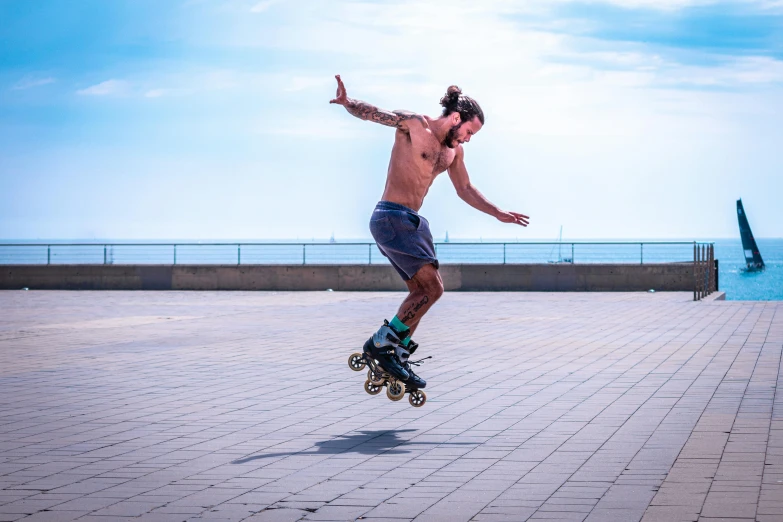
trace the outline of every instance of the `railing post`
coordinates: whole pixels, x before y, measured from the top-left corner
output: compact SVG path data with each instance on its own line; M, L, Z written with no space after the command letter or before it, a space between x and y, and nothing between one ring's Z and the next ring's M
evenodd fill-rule
M709 246L704 244L704 290L703 297L709 296L709 289L708 285L709 279L709 266L708 262L709 258Z
M574 264L575 262L574 252L574 248L575 244L573 243L572 243L572 249L571 247L572 252L571 259L571 263Z
M506 243L503 243L503 264L506 264Z
M241 263L241 246L239 243L237 246L237 265L240 265Z
M697 259L699 260L698 265L696 280L697 289L696 296L701 302L701 286L703 282L702 279L701 272L702 268L701 264L702 258L702 247L703 246L699 245Z
M370 242L368 245L368 264L371 265L372 263L372 245Z
M704 285L703 283L704 288L703 297L709 295L708 281L709 275L709 267L708 263L709 255L709 246L704 244L704 278L703 276Z
M106 265L107 263L107 247L108 246L104 245L104 263L102 264Z
M700 301L703 297L703 270L704 250L702 244L699 248L699 294L698 296Z
M707 275L707 261L706 263L707 255L707 245L702 245L701 248L701 294L698 299L703 299L706 294L706 290L705 286Z
M702 245L700 249L700 289L699 298L701 299L705 296L704 291L704 283L705 263L706 245Z
M51 245L47 245L47 265L50 265L51 263Z
M644 244L642 242L640 245L641 249L640 250L640 264L643 264L643 248Z
M694 287L693 296L693 300L697 302L697 273L696 269L697 263L697 245L694 240L693 251L693 281Z
M173 245L173 264L176 265L177 263L177 244Z
M701 244L696 249L696 300L699 301L701 300Z
M305 265L306 263L306 244L303 244L303 259L302 264Z

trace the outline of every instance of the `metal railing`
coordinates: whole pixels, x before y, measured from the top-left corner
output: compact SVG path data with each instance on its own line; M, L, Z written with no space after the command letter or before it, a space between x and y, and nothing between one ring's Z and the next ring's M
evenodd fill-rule
M718 290L718 261L714 256L714 244L710 243L694 243L693 250L694 297L694 301L700 300Z
M364 242L306 243L205 243L180 242L176 243L26 243L0 244L0 265L39 264L223 264L242 265L265 264L380 264L389 263L374 243ZM444 264L597 263L647 264L651 263L694 262L694 278L703 277L712 280L711 269L707 269L707 275L703 275L704 258L698 256L709 247L710 256L714 256L713 244L679 241L625 242L621 241L587 242L445 242L435 244L437 258ZM693 292L706 295L707 290L698 285Z

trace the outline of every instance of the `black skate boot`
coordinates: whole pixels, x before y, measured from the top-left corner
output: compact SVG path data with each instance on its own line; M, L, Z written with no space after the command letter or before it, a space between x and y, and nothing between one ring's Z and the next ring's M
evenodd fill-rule
M384 324L364 345L363 350L366 357L377 360L382 368L392 376L402 381L407 381L410 375L398 359L396 350L400 344L400 336L389 324L385 319Z
M409 373L410 377L405 382L406 385L415 389L421 389L426 387L426 381L414 373L412 369L412 365L418 365L420 361L413 362L409 361L410 355L414 353L419 345L411 340L409 343L408 347L398 346L397 355L401 362L404 369Z

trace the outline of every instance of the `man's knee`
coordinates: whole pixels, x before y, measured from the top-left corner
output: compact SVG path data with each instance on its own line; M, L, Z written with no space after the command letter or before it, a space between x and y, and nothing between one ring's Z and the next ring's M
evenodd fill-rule
M444 289L442 281L436 268L432 265L427 265L421 268L414 277L416 281L421 288L421 291L429 297L433 302L437 300L442 296Z
M438 279L432 286L428 294L433 301L437 301L442 296L444 292L444 288L442 282Z
M428 281L427 289L427 293L433 301L437 300L443 295L444 291L444 287L442 281L438 276ZM435 275L437 276L437 271Z

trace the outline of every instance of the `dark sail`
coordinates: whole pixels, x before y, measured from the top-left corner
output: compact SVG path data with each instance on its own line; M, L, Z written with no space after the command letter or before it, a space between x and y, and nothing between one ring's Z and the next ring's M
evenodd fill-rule
M746 215L743 206L741 199L737 200L737 213L741 237L747 268L749 270L760 270L765 267L764 263L753 235Z

